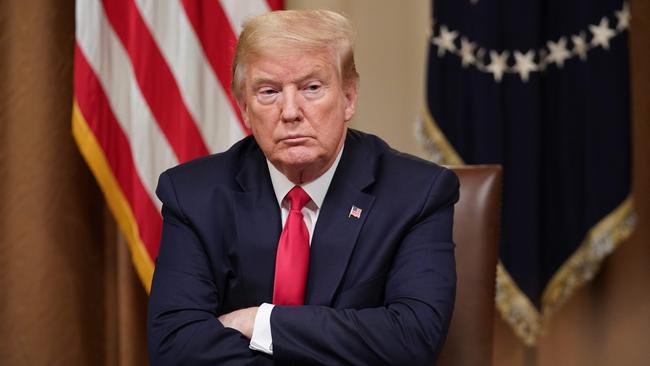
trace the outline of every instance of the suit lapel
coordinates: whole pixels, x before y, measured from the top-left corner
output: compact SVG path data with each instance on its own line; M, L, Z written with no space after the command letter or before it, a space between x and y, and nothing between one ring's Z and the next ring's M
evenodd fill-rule
M243 160L242 168L236 178L243 192L235 192L235 200L234 204L238 237L238 245L237 250L242 270L241 275L245 277L244 282L250 295L258 298L262 297L265 301L270 302L272 298L273 284L273 275L275 268L275 259L277 243L281 230L280 212L275 196L264 157L258 147L249 152Z
M330 306L337 289L344 275L361 229L372 207L374 200L374 196L363 191L367 187L374 182L374 173L375 158L365 148L358 135L349 132L341 160L329 188L318 218L312 240L310 255L310 265L305 304L314 304ZM350 214L352 206L359 208L361 212L358 218Z

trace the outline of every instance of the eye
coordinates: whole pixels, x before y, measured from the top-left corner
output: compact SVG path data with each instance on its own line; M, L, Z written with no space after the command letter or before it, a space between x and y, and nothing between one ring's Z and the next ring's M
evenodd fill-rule
M301 88L301 92L305 98L310 99L317 99L323 96L326 89L323 84L320 80L312 80L307 83Z
M322 87L321 83L317 82L312 82L308 84L307 85L304 89L305 90L312 93L320 91L320 90Z
M258 90L258 94L264 96L270 96L275 94L278 92L274 89L269 87L263 87Z
M257 90L256 95L257 98L259 102L266 104L274 101L278 93L278 91L277 90L271 87L262 87Z

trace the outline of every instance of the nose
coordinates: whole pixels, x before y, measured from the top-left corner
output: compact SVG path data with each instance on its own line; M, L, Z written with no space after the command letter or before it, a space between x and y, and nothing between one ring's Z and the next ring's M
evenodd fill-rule
M298 99L297 90L294 88L290 87L283 90L283 97L281 105L282 110L281 111L282 121L289 122L300 121L302 117Z

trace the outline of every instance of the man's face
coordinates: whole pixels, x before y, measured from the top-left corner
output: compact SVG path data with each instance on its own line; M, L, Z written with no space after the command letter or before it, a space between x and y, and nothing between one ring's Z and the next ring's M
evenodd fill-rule
M318 52L308 53L282 50L274 55L266 55L246 65L244 91L240 105L245 122L249 125L258 144L269 161L280 171L295 183L308 182L323 174L332 164L344 142L347 124L354 114L357 94L356 85L352 85L344 89L336 65L336 59L332 52Z

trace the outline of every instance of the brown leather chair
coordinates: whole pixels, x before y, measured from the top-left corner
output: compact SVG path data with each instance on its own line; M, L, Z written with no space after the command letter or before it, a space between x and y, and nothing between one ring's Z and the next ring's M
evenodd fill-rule
M488 365L492 363L495 280L498 252L501 203L502 171L499 165L450 166L460 179L460 198L455 207L453 237L456 244L457 284L456 303L448 335L437 365L452 366Z

